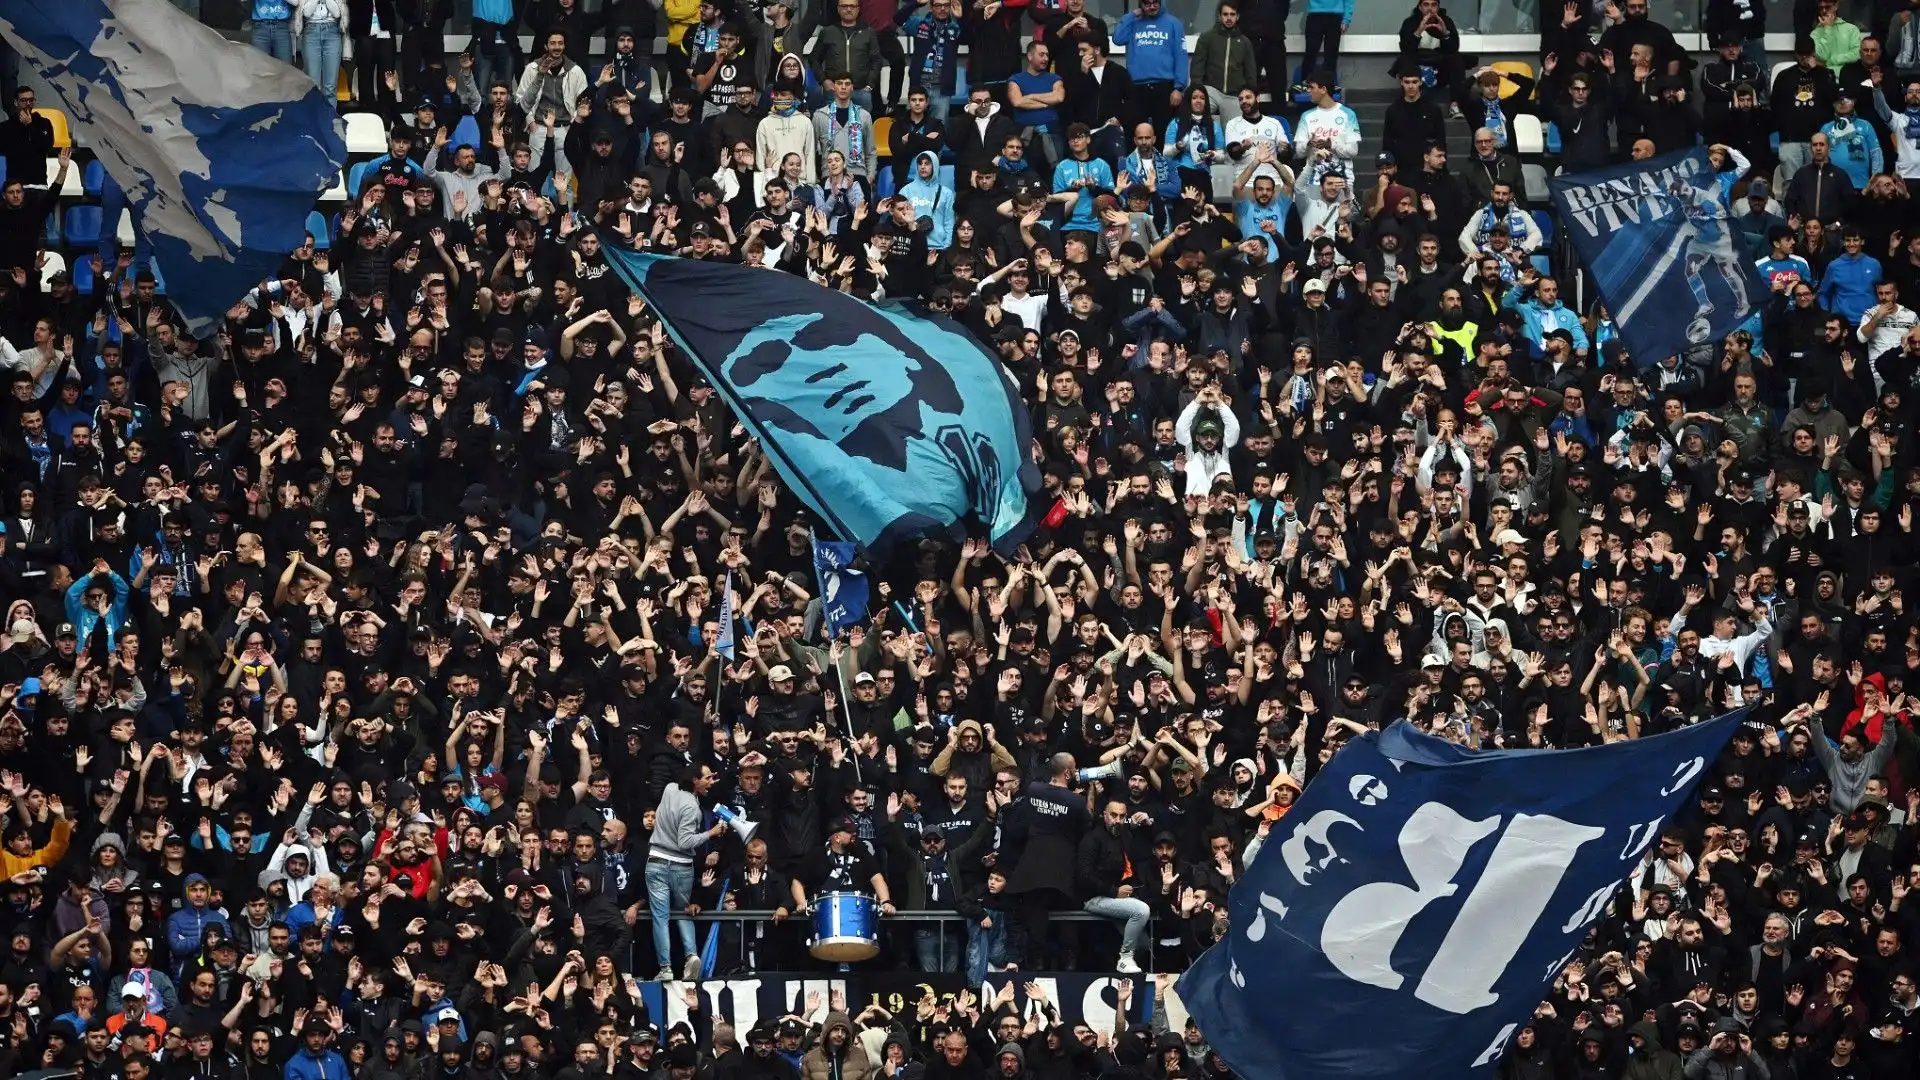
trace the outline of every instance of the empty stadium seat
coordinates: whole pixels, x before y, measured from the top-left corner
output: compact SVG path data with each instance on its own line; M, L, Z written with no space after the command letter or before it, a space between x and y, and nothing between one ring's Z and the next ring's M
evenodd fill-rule
M91 198L100 198L103 190L106 174L103 164L97 159L87 163L82 172L82 185L85 196Z
M1538 116L1528 113L1519 113L1511 117L1514 148L1519 155L1538 155L1545 152L1545 140L1541 122Z
M83 295L91 294L94 288L94 278L93 263L89 254L77 254L70 272L77 290Z
M450 136L450 146L469 145L477 149L483 144L478 121L473 115L463 116L455 125Z
M1498 61L1488 66L1503 76L1500 85L1500 96L1502 100L1511 99L1519 91L1519 84L1506 76L1519 75L1531 80L1534 78L1534 71L1529 63L1522 61Z
M343 202L348 199L349 193L345 174L337 174L333 185L317 197L319 202Z
M91 205L76 205L66 209L62 218L62 228L66 245L71 249L92 249L98 244L100 237L102 214L100 207Z
M360 194L366 173L374 166L375 162L371 161L362 161L352 166L347 174L346 189L350 196L357 198Z
M330 246L330 230L328 218L316 209L308 214L306 225L307 231L313 235L315 248L319 250L327 250Z
M131 249L135 246L137 239L129 210L123 210L116 225L115 236L116 241L122 249Z
M65 178L61 185L58 195L63 198L72 199L82 198L85 193L83 177L84 169L76 165L70 164ZM58 158L46 158L47 175L49 184L59 175L60 165Z
M1556 123L1550 122L1544 124L1543 131L1546 153L1557 155L1562 152L1563 145L1560 131Z
M41 284L43 289L47 287L52 276L68 269L66 259L60 252L48 251L45 255L45 261L41 268Z
M891 129L894 123L894 118L890 116L876 118L873 125L873 141L878 159L886 159L892 157L892 150L890 144Z
M388 147L387 128L380 115L364 112L351 112L344 115L346 150L351 155L376 155L386 152Z
M1550 200L1551 191L1546 170L1543 165L1532 162L1524 162L1522 166L1524 194L1525 200L1530 203L1545 203Z
M62 110L46 107L37 107L34 111L38 114L47 118L53 127L55 149L69 148L73 145L68 119Z

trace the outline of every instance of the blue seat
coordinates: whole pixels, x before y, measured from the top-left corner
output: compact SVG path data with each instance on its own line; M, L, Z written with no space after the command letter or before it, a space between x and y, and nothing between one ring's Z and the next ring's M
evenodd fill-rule
M80 295L91 295L94 288L94 273L90 255L76 252L70 271L73 283Z
M942 164L939 169L939 175L940 183L950 191L956 191L956 170L954 164Z
M101 237L102 211L99 206L78 205L67 208L64 215L63 227L65 242L69 248L78 249L84 247L90 249L98 245Z
M875 180L875 193L877 197L882 199L891 197L895 194L896 186L893 169L888 165L878 168Z
M306 225L306 230L313 235L315 248L319 250L327 250L330 246L330 228L328 218L316 209L308 214Z
M1532 210L1530 214L1541 233L1541 249L1546 249L1553 243L1555 235L1553 219L1546 210Z
M1562 150L1562 143L1561 134L1556 123L1549 122L1544 125L1544 143L1546 151L1551 154L1559 154Z
M348 191L353 198L359 198L364 177L376 163L373 159L354 164L349 170L347 184Z
M86 197L96 199L101 198L106 175L103 164L97 159L90 162L85 166L82 176L83 190Z
M450 136L450 147L456 147L464 144L479 148L481 144L481 134L477 119L473 116L469 115L461 118L456 124Z

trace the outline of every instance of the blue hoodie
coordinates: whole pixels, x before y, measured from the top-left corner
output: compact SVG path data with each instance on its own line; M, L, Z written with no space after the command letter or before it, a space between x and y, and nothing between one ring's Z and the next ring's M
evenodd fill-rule
M1164 11L1152 18L1141 18L1137 11L1131 11L1121 18L1111 33L1112 44L1126 47L1127 68L1135 83L1170 82L1181 89L1189 85L1189 56L1186 45L1184 27L1180 20Z
M930 220L927 242L929 251L945 250L951 245L954 223L954 193L941 182L938 158L932 151L922 151L914 157L913 178L899 189L899 194L910 201L916 218ZM923 180L920 175L920 168L923 163L931 165L931 175Z

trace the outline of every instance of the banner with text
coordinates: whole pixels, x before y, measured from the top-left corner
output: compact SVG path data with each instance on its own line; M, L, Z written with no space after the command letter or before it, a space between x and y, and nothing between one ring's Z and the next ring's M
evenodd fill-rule
M1124 981L1131 989L1126 1011L1130 1023L1145 1023L1152 1017L1154 990L1151 976L1080 973L991 973L977 986L961 975L904 971L853 972L843 973L749 973L697 983L702 1008L712 1017L723 1018L742 1033L760 1020L807 1014L823 1006L856 1015L874 1005L911 1021L917 1003L930 991L942 1003L950 1003L961 990L970 990L980 999L989 1000L1010 985L1022 1016L1036 1015L1042 1004L1026 990L1029 983L1038 988L1065 1023L1085 1022L1096 1031L1111 1031L1119 1003L1117 988ZM640 987L650 1015L663 1030L688 1017L683 992L688 983L641 982Z
M1715 172L1703 147L1603 170L1553 177L1550 188L1561 222L1613 318L1636 366L1650 366L1662 358L1726 336L1749 318L1766 300L1767 288L1742 252L1726 206L1728 178Z

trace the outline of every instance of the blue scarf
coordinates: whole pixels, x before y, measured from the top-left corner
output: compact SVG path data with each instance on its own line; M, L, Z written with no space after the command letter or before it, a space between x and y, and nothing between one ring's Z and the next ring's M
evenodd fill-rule
M1920 109L1908 108L1900 114L1904 122L1904 134L1910 143L1920 143Z

